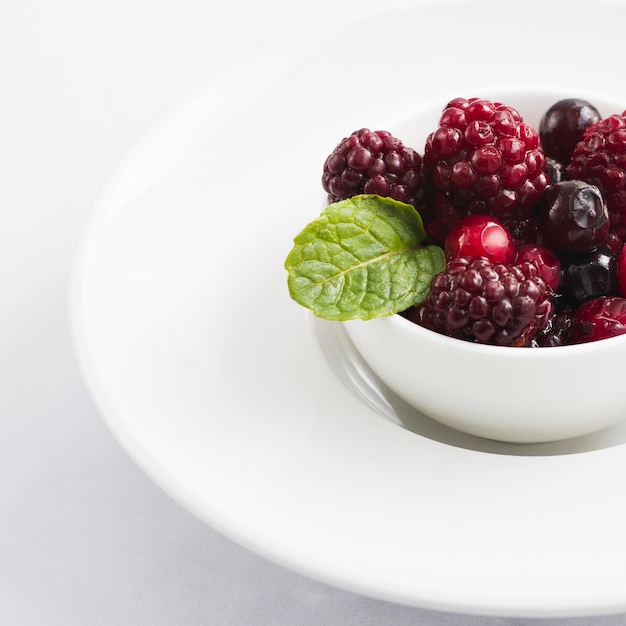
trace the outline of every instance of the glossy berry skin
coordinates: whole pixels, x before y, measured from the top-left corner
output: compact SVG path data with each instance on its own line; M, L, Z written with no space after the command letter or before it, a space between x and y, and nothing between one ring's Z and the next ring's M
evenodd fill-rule
M471 215L461 220L448 234L444 243L445 254L448 261L460 256L477 257L484 257L493 263L502 263L509 264L514 261L516 253L516 246L509 231L498 220L486 215Z
M576 311L570 339L572 343L584 343L613 337L626 334L626 298L613 296L593 299L581 305Z
M424 306L427 318L424 323L437 332L468 341L501 346L530 346L535 335L544 329L551 315L553 306L550 289L538 275L536 267L531 263L516 265L494 264L483 258L457 257L450 262L446 270L433 278Z
M582 140L584 131L589 127L601 119L600 113L592 104L585 100L577 98L569 98L557 101L544 113L539 126L539 133L542 147L546 156L551 158L564 165L569 164L573 152L578 142Z
M509 219L524 219L530 216L535 205L549 181L545 173L546 160L540 145L537 131L524 122L518 111L512 107L482 99L472 98L468 99L458 98L447 103L440 118L438 128L428 136L424 150L424 169L427 182L435 191L436 217L440 232L445 236L451 227L463 217L470 214L489 214L504 222Z
M573 309L567 305L557 304L552 315L548 321L546 328L539 332L532 341L532 347L553 347L567 345L570 343L571 332L574 322L574 316Z
M546 166L545 171L548 178L551 184L558 183L565 179L565 166L561 163L550 157L546 157Z
M613 245L617 250L626 240L626 112L608 117L590 126L585 132L582 140L576 145L570 164L566 167L567 178L585 181L599 188L603 196L609 213L610 223L610 232L620 245Z
M361 193L369 193L387 197L419 207L421 203L422 189L422 157L414 150L406 146L388 131L373 131L363 128L343 139L326 159L323 166L322 185L328 196L329 203L345 199Z
M617 266L618 282L619 289L621 296L626 297L626 246L623 246L618 256Z
M539 244L526 244L518 246L515 260L516 263L530 262L536 265L538 271L538 275L543 279L553 292L557 292L561 282L562 272L561 263L557 255L548 248Z
M576 253L589 251L606 238L609 228L609 216L601 194L598 188L585 182L577 180L569 180L548 186L537 207L537 217L539 224L539 241L557 253Z
M589 300L602 296L619 295L619 290L617 270L617 254L608 246L601 244L591 251L574 255L561 256L561 262L563 271L560 292L562 300L574 308Z

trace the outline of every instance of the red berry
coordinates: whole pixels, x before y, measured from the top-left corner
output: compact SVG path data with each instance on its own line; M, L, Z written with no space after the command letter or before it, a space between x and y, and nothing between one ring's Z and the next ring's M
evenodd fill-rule
M607 296L593 299L580 305L576 311L571 336L572 343L584 343L626 334L626 298Z
M515 263L529 262L534 263L538 270L538 274L555 293L557 291L561 282L562 270L559 258L548 248L539 244L525 244L518 247Z
M545 172L546 160L540 145L538 132L525 123L517 109L487 100L458 98L448 103L441 116L438 128L428 136L424 153L424 166L429 185L435 189L437 208L437 218L444 233L461 217L471 214L490 214L503 221L510 219L524 219L530 216L537 201L549 182Z
M516 254L516 246L509 231L497 220L487 215L472 215L462 219L458 224L451 229L444 242L445 253L448 260L461 256L470 257L484 257L493 263L500 263L509 264L513 262Z
M566 171L568 178L582 180L599 188L602 194L608 210L610 221L610 231L622 244L626 239L626 112L610 116L590 126L584 133L583 140L578 143Z

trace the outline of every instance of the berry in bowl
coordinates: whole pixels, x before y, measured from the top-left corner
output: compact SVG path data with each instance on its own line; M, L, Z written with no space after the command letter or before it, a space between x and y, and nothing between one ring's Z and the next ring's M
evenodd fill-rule
M423 107L392 132L361 129L343 138L322 164L322 186L329 200L324 210L297 235L285 263L290 297L320 317L342 323L356 348L378 377L396 394L428 416L451 427L478 436L510 442L544 442L586 435L626 418L620 362L626 355L626 113L621 103L597 96L578 97L529 89L500 94L495 98L455 98L443 104Z

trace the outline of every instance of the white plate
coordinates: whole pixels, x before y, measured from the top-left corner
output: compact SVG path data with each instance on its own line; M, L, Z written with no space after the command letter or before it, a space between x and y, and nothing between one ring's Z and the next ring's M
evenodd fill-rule
M626 103L626 89L613 74L626 18L626 5L607 2L542 2L529 0L501 20L501 2L424 2L399 14L386 14L273 48L185 99L136 142L98 196L78 254L70 301L73 334L84 377L106 421L133 458L169 494L209 524L258 553L316 579L386 600L451 611L528 616L572 615L626 611L626 453L624 425L581 440L541 446L507 446L457 434L413 412L381 385L355 354L340 325L315 320L288 298L283 262L296 232L319 212L323 196L320 184L321 162L339 138L362 126L395 130L424 101L497 92L502 85L561 85L573 95L597 90ZM581 372L581 384L601 385L598 372ZM594 42L592 54L580 48L579 28Z

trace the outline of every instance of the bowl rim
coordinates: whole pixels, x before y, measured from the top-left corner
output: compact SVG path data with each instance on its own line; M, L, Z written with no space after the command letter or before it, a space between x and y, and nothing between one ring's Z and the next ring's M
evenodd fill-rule
M488 358L492 355L497 357L538 360L562 358L565 354L572 357L579 356L588 357L602 354L620 347L626 350L626 334L605 338L583 343L541 347L522 346L499 346L468 341L439 333L409 320L397 312L397 314L381 317L370 320L350 320L365 323L376 322L379 326L388 325L395 327L401 332L407 333L413 341L425 341L440 344L441 348L447 350L461 350Z

